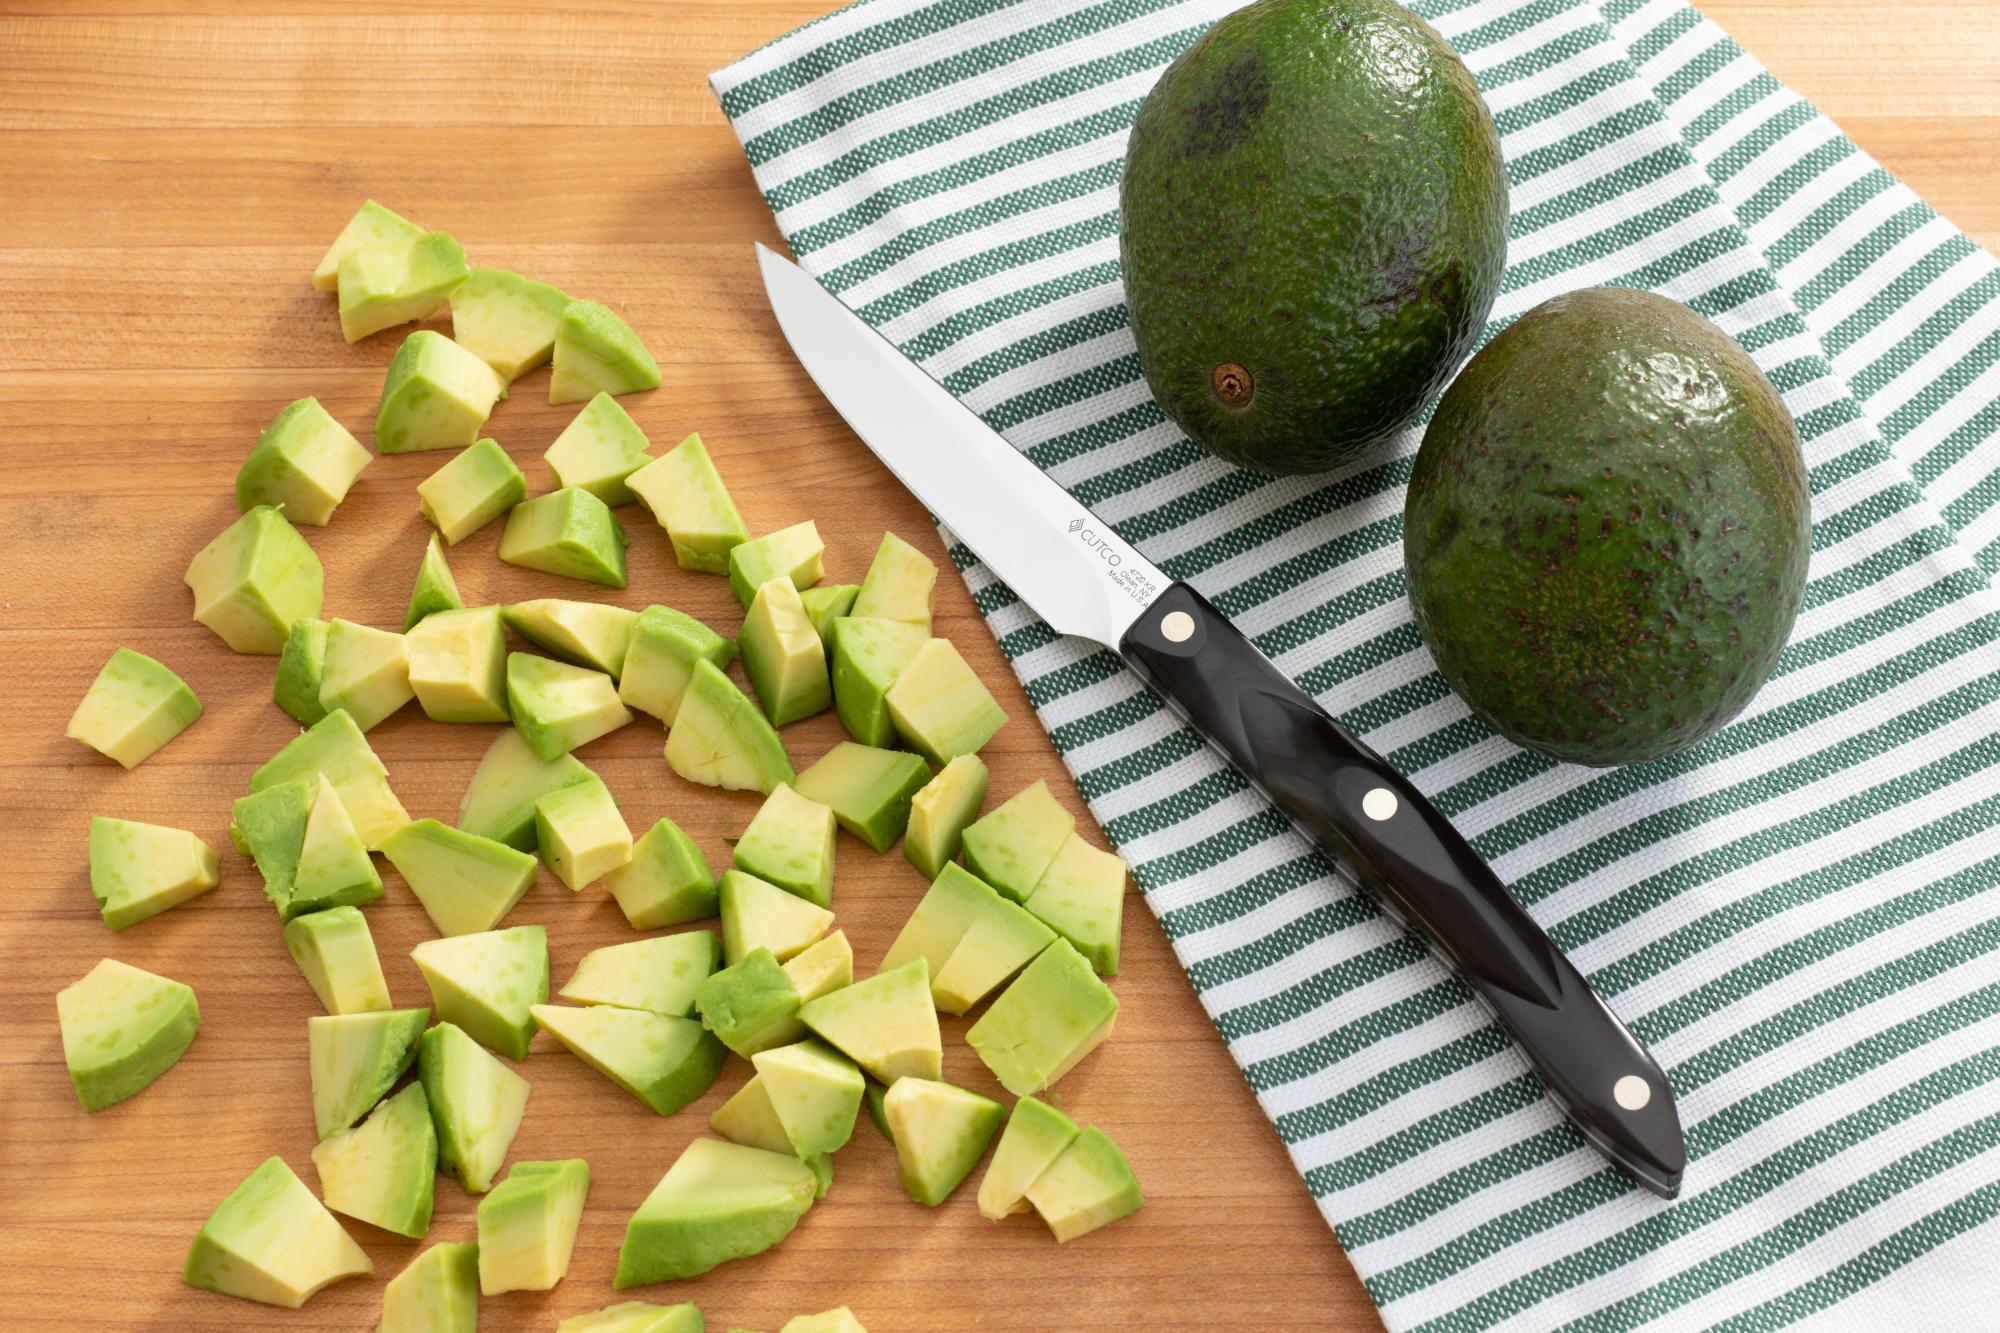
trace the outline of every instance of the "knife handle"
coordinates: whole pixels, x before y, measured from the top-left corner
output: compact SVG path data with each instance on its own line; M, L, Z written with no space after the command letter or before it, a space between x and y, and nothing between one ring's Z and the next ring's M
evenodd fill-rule
M1391 917L1424 935L1514 1037L1547 1086L1588 1139L1655 1193L1673 1197L1685 1168L1685 1149L1670 1087L1657 1063L1504 887L1480 856L1418 790L1326 713L1190 586L1176 582L1151 604L1120 644L1121 654L1310 838L1378 899Z

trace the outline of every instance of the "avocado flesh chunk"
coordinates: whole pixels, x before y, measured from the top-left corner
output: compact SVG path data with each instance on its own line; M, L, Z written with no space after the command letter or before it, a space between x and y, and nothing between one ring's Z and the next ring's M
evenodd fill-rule
M555 1333L703 1333L704 1322L698 1307L692 1303L664 1306L643 1302L631 1301L616 1304L597 1311L564 1319L557 1324Z
M802 1004L853 983L853 950L843 931L834 931L782 964L782 969L791 982Z
M621 675L640 614L629 609L597 603L559 599L539 599L505 605L501 610L507 626L540 648L569 663L600 671L615 678Z
M420 1083L414 1082L382 1102L360 1124L325 1138L312 1149L312 1157L327 1208L406 1237L422 1238L428 1229L433 1211L437 1142L428 1101Z
M918 625L928 632L932 623L937 567L927 557L894 533L885 533L861 586L851 612L855 617L893 620Z
M429 1016L429 1009L419 1008L309 1017L308 1021L308 1053L316 1131L321 1140L352 1125L376 1105L414 1060Z
M425 550L406 611L404 629L406 633L427 617L435 613L463 608L463 602L437 534L433 532L427 539Z
M193 990L185 984L106 958L82 978L58 991L57 1006L65 1063L74 1088L85 1111L94 1111L136 1095L172 1067L188 1049L200 1025L199 1007Z
M501 560L518 566L620 589L627 585L626 549L629 539L608 506L594 494L576 487L567 487L516 505L511 511L497 551Z
M843 1306L830 1310L811 1315L797 1316L790 1320L780 1329L780 1333L868 1333L848 1307Z
M1007 715L948 639L932 638L912 657L882 697L897 735L934 764L942 765L961 755L975 753L1007 722Z
M440 1166L458 1177L469 1193L482 1194L490 1188L518 1129L529 1096L530 1084L454 1026L443 1022L425 1033L419 1049L418 1073L431 1108L437 1134Z
M673 771L689 781L730 790L756 790L769 794L778 784L791 782L796 777L778 734L753 703L711 661L696 661L668 737L664 755Z
M1051 793L1045 781L1039 779L966 828L962 837L966 866L995 889L1018 903L1030 896L1074 830L1074 818Z
M146 655L121 647L113 652L74 711L66 729L66 737L86 744L130 770L200 717L203 708L191 689L170 669Z
M755 1074L712 1114L709 1123L710 1130L737 1144L773 1152L796 1155L791 1141L769 1095L761 1074Z
M474 773L458 811L457 824L465 832L526 852L536 848L536 805L545 794L592 777L590 770L566 752L546 761L539 758L518 731L510 727L496 736Z
M1060 937L1040 953L993 1002L966 1033L966 1039L1007 1090L1021 1097L1053 1085L1110 1034L1118 1007L1118 999L1095 974L1086 960Z
M717 883L704 857L683 830L669 818L662 818L633 844L631 857L625 864L606 873L605 884L633 929L646 930L712 917L718 910Z
M833 622L831 682L836 710L849 735L859 743L885 749L896 742L896 731L886 700L888 690L929 641L926 629L896 621L844 617Z
M254 860L263 879L267 897L279 911L281 921L287 921L300 914L290 906L296 891L296 872L314 788L303 781L294 781L236 800L232 806L230 833L233 846Z
M808 520L732 547L729 553L727 567L732 591L745 610L749 609L759 589L772 579L783 578L791 582L795 590L804 590L820 582L823 576L824 544L814 521Z
M324 657L328 624L316 618L303 618L294 622L281 649L273 685L273 701L303 727L311 727L325 717L327 711L319 704L319 692L324 670Z
M848 584L838 585L820 584L800 592L801 602L810 621L826 652L831 653L832 624L835 620L848 616L860 589L858 585Z
M621 1249L614 1284L617 1289L696 1276L730 1260L761 1253L786 1237L813 1203L817 1186L812 1169L794 1157L707 1139L696 1139L683 1151L631 1219Z
M566 1275L590 1184L590 1168L582 1158L559 1162L517 1162L477 1207L477 1265L482 1296L521 1290L548 1291Z
M767 948L780 963L789 959L819 940L830 928L834 918L832 911L740 870L731 869L723 874L718 890L725 961L733 965L758 948Z
M278 507L294 522L317 526L325 525L373 456L313 397L299 399L282 409L252 447L238 471L234 489L240 509L248 510L260 504Z
M1067 1115L1036 1098L1027 1095L1016 1102L977 1192L979 1213L993 1222L1030 1209L1027 1190L1061 1155L1081 1130Z
M1126 1158L1109 1137L1094 1126L1083 1129L1049 1168L1028 1187L1027 1198L1050 1228L1058 1243L1063 1243L1136 1212L1144 1203L1140 1188Z
M572 1008L540 1004L533 1006L534 1020L579 1058L660 1115L670 1115L703 1095L711 1087L727 1056L723 1044L696 1020L610 1006Z
M554 405L588 399L599 393L617 395L657 388L662 381L658 365L640 338L622 318L600 303L574 300L563 311L554 343L549 402Z
M422 516L436 527L447 545L455 545L526 497L526 478L500 445L490 438L481 438L471 444L417 486Z
M416 697L410 683L407 645L404 636L336 618L329 625L320 696L321 707L328 712L343 708L363 733L371 729Z
M1056 933L1021 907L996 896L974 920L932 980L932 996L941 1013L964 1014L1020 970L1056 938Z
M712 974L696 987L695 1005L703 1024L731 1050L747 1058L759 1051L796 1042L806 1034L798 1015L802 1002L790 976L766 948L756 948L739 961Z
M1127 867L1120 857L1093 847L1074 833L1065 841L1024 904L1031 913L1070 942L1102 976L1117 972Z
M194 618L217 634L235 652L254 655L279 655L294 621L319 617L323 600L323 569L317 555L277 508L261 505L251 508L194 556L183 578L194 596Z
M401 874L440 933L448 936L472 934L494 929L533 884L539 865L534 857L500 843L428 819L410 822L386 839L382 851Z
M509 721L505 671L506 651L503 621L497 605L430 613L406 633L409 681L418 703L428 718L444 723L484 723Z
M550 962L545 928L537 924L424 941L410 951L426 982L438 1022L452 1024L487 1047L516 1061L525 1060L535 1027L530 1008L548 999Z
M759 1052L751 1058L758 1077L795 1154L804 1159L834 1153L850 1139L863 1098L864 1080L858 1067L846 1057L820 1041L808 1040Z
M509 708L517 731L535 755L546 762L628 724L633 716L618 698L614 681L604 673L522 653L509 653L506 668Z
M1812 537L1809 488L1795 426L1780 396L1745 351L1706 318L1667 298L1639 291L1594 288L1557 297L1529 311L1478 354L1439 403L1410 476L1404 547L1415 621L1443 676L1479 719L1512 742L1557 760L1595 766L1644 762L1694 745L1736 716L1768 678L1791 632L1802 598Z
M920 872L933 880L961 849L963 832L977 817L989 783L989 770L977 755L960 755L944 766L930 782L912 797L903 842L904 857Z
M354 722L344 711L334 711L283 747L252 776L249 790L256 794L276 785L322 773L331 781L365 845L371 850L381 850L387 834L409 822L409 817L387 782L387 771Z
M322 772L304 828L295 871L292 896L283 913L288 921L298 916L340 906L353 906L379 898L383 892L382 880L330 780Z
M838 823L877 852L885 852L901 837L908 822L912 799L931 779L931 772L920 757L904 752L877 748L843 741L798 776L795 786L800 795L830 807Z
M215 888L219 881L219 858L216 852L190 831L96 815L91 821L88 844L91 890L106 926L119 931Z
M286 925L283 934L285 945L323 1007L331 1014L358 1013L390 1009L392 1004L371 932L360 908L345 904L299 916Z
M393 249L413 244L426 234L424 229L372 200L366 200L348 222L325 253L312 274L312 286L318 291L335 292L338 288L338 273L341 262L349 253L366 248L382 248Z
M719 669L726 668L737 652L736 644L689 615L669 607L653 605L637 615L618 676L620 697L628 706L653 715L670 725L674 722L698 661L707 660Z
M1322 472L1355 459L1411 422L1475 345L1501 282L1507 238L1507 183L1495 125L1466 66L1430 26L1391 0L1249 5L1217 23L1167 68L1145 99L1132 126L1121 183L1120 256L1139 363L1161 410L1192 438L1227 462L1279 474ZM1257 278L1243 280L1253 256Z
M537 845L543 861L562 883L574 891L631 861L633 838L612 796L601 780L593 774L583 781L544 795L536 804Z
M698 434L690 434L675 448L625 477L627 487L667 532L680 569L717 574L728 574L730 550L749 540L749 532Z
M343 1278L372 1273L372 1261L280 1157L272 1156L250 1173L214 1210L193 1240L182 1275L190 1286L284 1308L299 1308L325 1287Z
M975 1166L1005 1115L1004 1106L990 1098L950 1084L925 1078L905 1077L887 1088L883 1101L883 1113L893 1133L902 1183L914 1202L933 1207L943 1202Z
M890 1086L905 1075L936 1080L941 1073L942 1047L936 1012L931 999L928 964L920 958L814 1000L801 1007L800 1017L810 1029L857 1063L876 1080Z
M827 806L798 794L790 785L780 784L767 798L733 847L733 860L739 870L822 907L830 906L835 866L835 817Z
M384 1287L383 1315L374 1333L476 1333L478 1293L477 1245L469 1243L440 1242L427 1248Z
M550 359L563 310L570 304L568 296L554 287L503 269L474 267L450 295L453 339L486 362L502 379L512 382Z
M885 955L880 968L885 971L901 967L921 957L933 975L944 966L973 923L1000 897L988 884L956 864L947 864L921 899Z
M461 245L446 232L427 232L406 245L368 246L349 251L338 263L338 312L344 339L351 344L379 331L434 315L469 274Z
M653 461L647 452L649 439L612 395L600 391L568 425L544 454L559 487L581 487L598 496L606 505L614 507L633 502L634 497L625 480L634 472Z
M806 612L798 592L787 579L778 576L759 587L752 601L737 640L746 672L765 713L774 726L782 726L822 711L833 703L824 647Z
M721 953L714 933L698 930L599 948L586 954L559 995L580 1004L636 1009L673 1017L688 1017L693 1013L696 987L716 970Z
M377 453L382 455L472 446L497 401L505 395L505 383L482 360L444 336L428 329L411 332L395 354L386 375L374 427Z

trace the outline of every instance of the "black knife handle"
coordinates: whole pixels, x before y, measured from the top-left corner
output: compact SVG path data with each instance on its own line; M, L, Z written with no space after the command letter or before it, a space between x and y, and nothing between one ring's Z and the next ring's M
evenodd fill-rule
M1669 1084L1654 1060L1499 881L1480 856L1418 790L1328 715L1190 586L1171 585L1128 632L1119 647L1125 659L1360 885L1374 894L1393 918L1417 930L1454 966L1514 1038L1557 1100L1593 1144L1655 1192L1672 1198L1685 1168L1685 1147Z

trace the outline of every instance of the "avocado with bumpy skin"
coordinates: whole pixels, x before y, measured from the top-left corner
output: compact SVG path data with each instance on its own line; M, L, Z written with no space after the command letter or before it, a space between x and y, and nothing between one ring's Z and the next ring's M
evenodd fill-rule
M1478 717L1509 740L1555 759L1593 766L1642 762L1691 747L1735 717L1771 674L1801 604L1811 542L1809 491L1796 428L1777 392L1739 345L1703 316L1667 298L1634 289L1591 289L1554 298L1526 314L1476 356L1439 404L1416 460L1406 502L1404 548L1413 612L1441 673Z

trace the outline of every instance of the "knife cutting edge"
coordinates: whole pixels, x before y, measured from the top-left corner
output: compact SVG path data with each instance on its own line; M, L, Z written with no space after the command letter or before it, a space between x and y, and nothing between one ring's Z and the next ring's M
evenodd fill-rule
M782 331L805 369L837 411L898 478L1055 631L1112 648L1394 919L1417 932L1453 966L1518 1044L1554 1098L1589 1142L1653 1193L1670 1198L1679 1190L1687 1156L1671 1089L1658 1064L1510 894L1480 856L1419 791L1303 692L1191 586L1170 579L804 271L761 244L756 248L766 290Z

